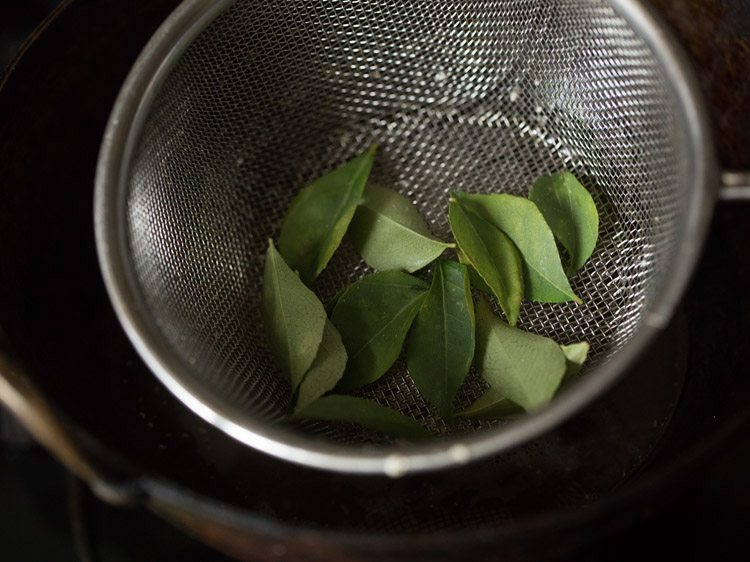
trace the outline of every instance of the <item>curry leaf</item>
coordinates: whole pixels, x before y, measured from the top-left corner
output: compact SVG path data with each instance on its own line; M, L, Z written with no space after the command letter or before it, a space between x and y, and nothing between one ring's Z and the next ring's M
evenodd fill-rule
M458 246L456 251L459 262L467 266L472 287L489 295L493 294L492 290L486 283L472 265L468 258Z
M580 299L573 292L563 269L553 234L540 211L533 202L527 199L507 194L497 194L483 195L458 192L454 195L463 207L477 214L505 233L515 244L523 259L526 294L527 299L545 302L563 302L573 300L580 303Z
M580 342L568 345L562 345L561 349L566 359L566 372L564 378L565 382L572 380L580 373L583 363L586 361L590 347L587 342Z
M596 206L590 194L580 183L574 175L568 172L562 172L540 178L534 183L528 198L534 202L544 217L553 233L570 255L570 259L567 269L567 274L572 275L580 269L592 254L596 244L598 235L599 219Z
M457 415L488 420L505 418L518 416L523 413L523 408L506 397L502 391L496 388L491 388L467 408Z
M375 156L376 148L374 144L368 151L318 179L301 191L291 202L281 229L279 244L279 251L293 270L297 270L305 283L310 284L325 267L340 243L353 217L367 181Z
M330 300L329 302L325 304L325 310L329 317L330 317L335 307L342 295L346 293L350 287L350 285L348 285L339 290Z
M559 386L566 369L566 360L560 346L551 339L526 332L509 326L493 313L489 305L484 299L480 299L477 306L477 352L475 361L483 378L501 394L529 411L544 405L550 400Z
M407 363L410 374L420 392L428 402L434 405L442 416L448 418L452 416L452 402L469 369L474 352L475 340L475 327L474 310L467 267L452 261L440 261L435 269L431 286L414 323L407 350Z
M262 296L263 318L270 347L280 364L282 369L289 377L294 392L315 359L323 334L326 318L324 307L312 291L304 285L297 274L291 270L269 240L265 263Z
M496 297L510 324L514 326L517 321L523 295L523 276L520 256L512 241L500 230L473 212L466 210L455 200L451 200L449 207L449 219L452 230L461 252Z
M378 270L401 270L412 272L422 268L434 260L447 248L453 247L453 244L442 242L430 234L426 223L412 203L405 197L393 190L368 184L350 227L349 233L355 245L367 264Z
M397 359L408 331L426 295L427 285L422 281L406 273L395 271L373 273L351 285L340 297L332 313L331 320L340 333L349 358L346 371L338 386L338 390L350 390L375 381L383 375Z
M328 395L310 404L296 414L295 418L311 419L338 422L348 422L358 424L370 429L412 441L424 440L430 438L432 434L412 419L406 416L370 400L355 397L339 395Z
M333 389L342 376L346 367L347 355L339 333L330 321L326 321L322 339L316 356L311 366L299 386L295 411L299 411L322 396L329 391Z

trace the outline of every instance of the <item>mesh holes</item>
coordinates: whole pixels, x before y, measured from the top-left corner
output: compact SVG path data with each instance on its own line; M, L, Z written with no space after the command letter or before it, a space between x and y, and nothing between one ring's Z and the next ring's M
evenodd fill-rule
M595 255L572 283L584 306L525 303L519 327L567 342L587 339L592 345L593 364L604 361L624 345L638 328L673 253L687 198L681 127L674 114L675 102L660 67L645 44L607 4L593 0L547 1L462 0L458 2L353 0L334 2L248 0L238 2L203 32L177 63L154 101L133 162L127 202L129 243L136 278L148 313L197 380L254 419L275 420L287 405L289 392L267 351L259 312L265 239L277 236L287 204L301 187L376 141L381 145L373 177L410 197L430 223L435 233L447 238L447 191L456 190L526 194L535 177L565 168L575 173L592 192L601 212L600 240ZM443 432L448 430L422 400L401 363L364 393ZM346 242L313 288L324 299L368 270ZM310 423L308 430L349 444L373 438L346 426ZM475 376L460 399L465 404L480 393L482 382ZM471 431L487 425L467 423L456 431Z

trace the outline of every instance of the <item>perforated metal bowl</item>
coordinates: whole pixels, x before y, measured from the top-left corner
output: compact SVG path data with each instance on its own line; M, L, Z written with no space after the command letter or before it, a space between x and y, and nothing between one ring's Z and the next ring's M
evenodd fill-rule
M395 474L440 468L499 453L553 427L598 396L618 378L670 316L697 257L712 208L716 182L713 154L695 85L676 46L640 2L623 0L523 0L399 1L187 0L160 29L138 60L119 97L104 140L97 177L95 215L100 263L115 309L134 345L163 383L197 413L243 443L289 461L336 471ZM592 192L601 213L600 240L595 254L572 285L585 304L524 304L519 327L567 342L586 340L592 344L592 358L580 381L541 411L510 424L467 422L449 429L424 402L401 364L361 394L408 414L442 436L430 444L406 447L342 424L309 423L291 427L281 423L291 395L267 350L260 313L262 268L267 238L277 236L289 200L309 182L376 141L380 147L373 178L408 195L438 234L447 237L447 193L451 190L526 194L535 177L562 169L573 171ZM313 288L324 301L368 270L346 241ZM473 372L458 399L467 405L485 389Z

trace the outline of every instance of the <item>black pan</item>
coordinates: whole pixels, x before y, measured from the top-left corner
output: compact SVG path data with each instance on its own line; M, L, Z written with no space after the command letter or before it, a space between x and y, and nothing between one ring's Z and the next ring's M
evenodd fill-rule
M750 334L742 328L750 314L750 259L745 248L750 236L748 205L721 206L695 279L674 322L620 385L561 429L508 455L458 470L398 480L334 475L288 465L245 448L192 415L157 382L131 347L112 312L99 273L94 245L91 206L97 151L113 99L139 50L176 1L88 2L66 2L33 37L0 93L0 175L3 179L0 212L0 397L63 462L111 502L144 504L230 554L249 560L477 560L553 558L569 554L594 536L628 525L645 505L654 506L681 492L723 439L747 426L750 391L747 362ZM748 162L737 159L724 164L747 167Z

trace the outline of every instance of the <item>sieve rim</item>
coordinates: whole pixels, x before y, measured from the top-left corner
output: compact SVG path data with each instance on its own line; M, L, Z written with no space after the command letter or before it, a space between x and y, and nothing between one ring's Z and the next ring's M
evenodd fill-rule
M715 204L718 173L711 135L700 91L684 52L656 15L639 0L609 0L610 4L647 44L669 78L678 104L678 113L687 128L686 153L690 158L692 182L683 236L679 242L670 276L664 278L639 331L605 364L596 366L577 384L561 392L549 405L503 427L420 445L365 447L359 449L312 440L277 426L247 419L241 410L222 401L197 382L146 314L128 256L125 211L128 177L134 149L155 94L181 54L206 27L237 0L185 0L158 29L133 66L119 94L109 120L100 151L95 180L94 221L98 259L107 290L117 316L133 346L157 378L193 412L242 443L280 459L315 468L352 474L384 474L395 477L410 473L451 467L504 452L549 430L579 411L613 385L671 318L699 257Z

